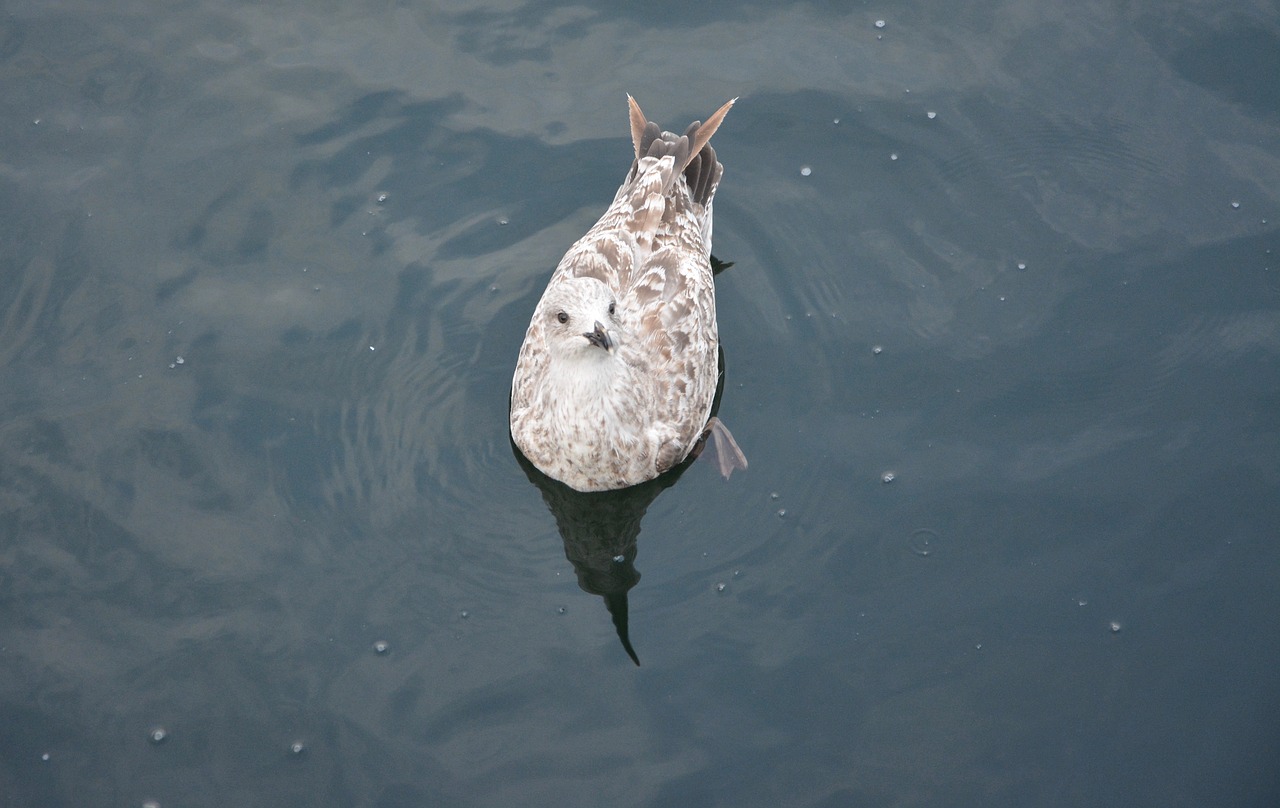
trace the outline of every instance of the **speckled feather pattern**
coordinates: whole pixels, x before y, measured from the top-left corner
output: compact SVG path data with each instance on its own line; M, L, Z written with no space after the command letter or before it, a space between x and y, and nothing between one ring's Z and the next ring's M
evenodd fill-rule
M512 389L510 424L514 442L538 469L580 491L617 489L646 481L682 462L706 430L717 382L718 339L713 278L710 265L712 202L723 169L707 142L733 102L726 104L704 124L693 123L682 136L658 130L631 100L632 135L637 157L608 210L559 262L535 310L519 354Z

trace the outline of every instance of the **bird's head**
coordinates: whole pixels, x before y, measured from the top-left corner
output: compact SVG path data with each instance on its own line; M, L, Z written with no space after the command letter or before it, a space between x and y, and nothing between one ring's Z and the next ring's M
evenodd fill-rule
M612 355L618 347L620 334L624 333L619 323L616 300L610 289L597 278L574 277L559 280L550 285L539 304L537 316L543 318L546 345L553 355L563 358L601 358Z

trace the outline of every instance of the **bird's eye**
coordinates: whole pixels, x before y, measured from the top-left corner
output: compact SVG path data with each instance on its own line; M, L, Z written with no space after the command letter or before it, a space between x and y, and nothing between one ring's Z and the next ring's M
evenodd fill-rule
M615 302L611 302L608 308L608 314L612 315L615 313L615 309L616 305Z
M569 321L569 317L565 311L559 311L556 316L559 323L564 324Z

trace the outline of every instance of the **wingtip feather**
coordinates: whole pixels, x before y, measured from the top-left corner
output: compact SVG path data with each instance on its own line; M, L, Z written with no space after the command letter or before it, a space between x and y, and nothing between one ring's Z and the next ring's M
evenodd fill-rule
M703 123L698 128L691 146L691 154L697 154L710 140L729 111L738 100L736 96L724 104Z
M642 141L647 123L647 119L635 99L628 92L627 96L629 111L630 128L637 159L641 156Z

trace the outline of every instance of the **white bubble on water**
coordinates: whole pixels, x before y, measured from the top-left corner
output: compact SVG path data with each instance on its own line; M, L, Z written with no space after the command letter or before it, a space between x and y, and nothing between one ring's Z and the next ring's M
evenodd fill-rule
M912 532L908 542L909 549L916 555L923 557L928 557L936 551L940 542L940 535L935 531L928 528L921 528Z

